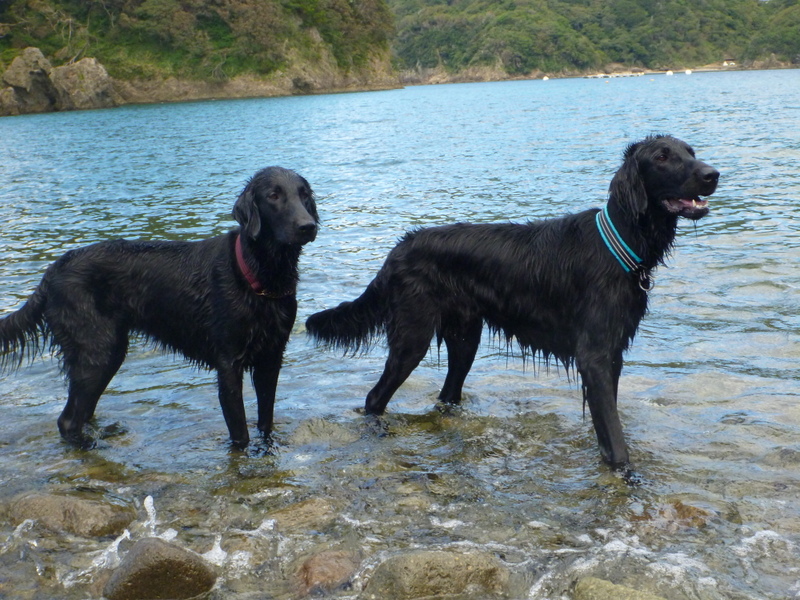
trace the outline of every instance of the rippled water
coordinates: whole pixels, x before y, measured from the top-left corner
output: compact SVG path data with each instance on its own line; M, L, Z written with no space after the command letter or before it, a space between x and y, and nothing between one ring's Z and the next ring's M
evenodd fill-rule
M363 558L352 589L333 592L335 597L355 598L377 562L410 548L479 548L499 556L513 572L512 599L563 598L576 577L593 574L674 600L800 598L800 407L798 403L800 214L800 71L771 71L638 77L633 79L532 81L420 87L372 93L160 105L0 119L0 312L12 311L31 292L47 264L67 249L115 236L196 240L231 228L230 208L248 176L269 163L294 168L308 178L317 194L324 229L301 258L300 310L278 390L275 454L231 452L212 377L138 343L98 406L96 429L104 437L96 450L81 453L60 442L55 423L66 396L56 361L44 359L0 379L0 503L32 489L117 498L140 507L131 538L173 530L178 543L215 558L223 570L214 598L296 598L292 575L296 561L319 548L348 547ZM487 336L466 385L463 409L443 413L434 408L445 361L434 349L390 403L388 437L366 432L357 409L382 370L383 350L350 359L312 347L302 330L306 315L358 295L404 229L460 221L505 222L557 215L601 204L626 143L656 131L687 139L723 175L708 218L682 226L669 268L660 268L650 310L625 364L619 395L623 421L641 486L629 487L602 465L575 379L508 356ZM112 539L88 540L0 523L0 598L97 598L98 557L116 551ZM275 509L322 497L336 509L323 527L285 532L263 525ZM259 542L240 552L242 532L259 533ZM255 402L248 386L248 409L254 429ZM118 539L121 555L131 542Z

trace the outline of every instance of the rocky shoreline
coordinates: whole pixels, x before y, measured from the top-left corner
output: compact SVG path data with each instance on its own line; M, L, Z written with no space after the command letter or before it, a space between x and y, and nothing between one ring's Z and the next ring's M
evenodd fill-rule
M398 77L388 69L388 62L379 57L367 68L355 74L343 74L326 60L313 67L305 65L265 78L247 76L218 81L197 81L172 78L152 80L137 80L123 81L112 78L104 67L95 58L84 58L68 65L54 67L38 48L29 47L23 51L0 77L0 116L5 116L73 110L110 108L130 104L160 103L233 98L267 97L401 88Z
M385 57L377 57L369 67L356 74L343 74L328 60L316 65L296 66L285 72L279 72L267 78L245 76L219 81L202 81L173 78L146 80L118 80L111 77L103 66L95 58L85 58L65 66L54 67L38 48L31 47L24 50L0 77L0 117L59 111L109 108L130 104L164 103L203 100L266 97L395 89L403 86L469 82L576 77L608 78L671 73L667 71L650 71L611 64L606 71L597 73L573 72L551 75L541 72L530 73L523 76L510 76L497 66L474 67L458 73L450 73L442 68L420 69L398 73L391 70ZM773 58L741 66L725 63L695 67L694 72L752 69L776 69L794 67Z
M37 529L41 535L78 537L106 541L108 548L91 568L80 574L91 581L85 588L90 597L103 597L109 600L137 600L148 598L196 599L208 597L222 575L222 560L231 552L250 550L258 555L259 550L248 539L226 542L228 552L219 546L203 554L178 542L173 528L157 536L152 498L146 499L144 507L136 507L134 502L118 500L113 503L103 499L39 492L22 496L0 507L0 513L18 529ZM301 598L333 594L340 590L351 590L361 600L410 600L432 598L505 598L509 596L512 573L494 554L478 550L418 549L399 551L377 562L370 561L355 547L323 547L311 550L286 573L292 597ZM335 509L328 500L313 498L286 507L267 515L270 531L290 535L294 530L320 529L337 519ZM660 596L590 576L582 576L572 582L571 596L572 600L664 600ZM257 562L267 564L272 557L259 555Z

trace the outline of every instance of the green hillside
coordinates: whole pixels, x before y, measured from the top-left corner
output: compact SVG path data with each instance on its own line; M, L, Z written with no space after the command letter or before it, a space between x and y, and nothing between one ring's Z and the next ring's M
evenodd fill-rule
M342 73L367 71L371 61L387 62L391 50L396 70L438 68L454 74L475 67L489 67L510 76L541 72L570 73L601 69L612 63L653 69L691 67L731 59L742 62L773 57L786 63L800 63L800 0L387 0L302 0L0 0L0 74L25 46L38 46L55 66L86 57L96 57L115 78L123 80L173 77L220 82L242 75L267 76L294 66L317 64L323 55Z
M794 0L571 0L388 0L396 16L397 35L393 47L401 67L406 69L440 67L454 73L473 66L498 66L509 74L525 74L534 71L552 72L597 69L611 63L655 69L702 65L730 59L743 61L769 57L774 52L779 60L800 62L800 5Z
M298 61L314 62L322 50L332 53L339 68L345 72L365 66L376 53L387 52L392 29L392 16L383 0L0 0L0 70L25 46L37 46L56 64L88 56L97 58L113 77L122 79L164 77L171 76L198 79L227 79L243 74L267 75Z

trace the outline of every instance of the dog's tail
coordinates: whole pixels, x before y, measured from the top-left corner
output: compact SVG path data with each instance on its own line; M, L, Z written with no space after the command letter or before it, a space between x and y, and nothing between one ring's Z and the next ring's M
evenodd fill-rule
M306 330L318 343L323 342L335 348L340 348L348 352L356 353L361 350L367 351L376 337L385 333L386 323L386 297L383 280L380 274L371 282L361 296L350 302L343 302L337 307L313 314L306 320Z
M47 297L43 281L31 295L20 309L0 319L0 370L12 370L20 366L26 354L30 359L42 350L40 343L47 339L47 328L44 316L44 310Z

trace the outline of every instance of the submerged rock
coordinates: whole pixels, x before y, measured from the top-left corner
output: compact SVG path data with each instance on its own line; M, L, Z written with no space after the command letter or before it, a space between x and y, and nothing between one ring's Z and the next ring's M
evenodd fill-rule
M298 569L296 575L300 595L304 596L311 595L330 594L340 588L349 587L351 579L357 570L360 562L356 553L345 550L324 550L304 560Z
M587 577L579 580L575 586L573 596L574 600L607 600L611 599L618 600L664 600L664 598L655 595L612 583L608 581L592 577Z
M312 498L288 506L268 514L268 518L274 520L279 531L286 533L311 530L320 531L330 526L337 519L337 512L332 503L322 498Z
M111 575L102 594L109 600L182 600L191 598L210 591L218 578L214 568L197 554L157 538L147 538L139 541L132 547L119 566Z
M442 551L419 551L393 557L380 564L375 570L359 600L407 600L431 597L445 599L451 596L470 597L483 600L502 595L508 590L510 572L492 555L477 552L461 553Z
M295 431L291 434L289 442L294 446L308 445L310 444L323 445L333 448L345 447L355 442L360 438L360 434L349 426L320 418L315 418L301 422Z
M132 507L72 496L51 494L32 494L16 499L9 507L9 513L12 521L17 524L29 519L50 530L58 532L64 532L86 537L98 537L120 534L137 516Z

